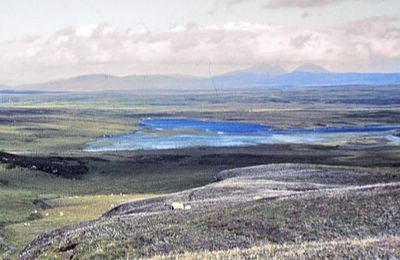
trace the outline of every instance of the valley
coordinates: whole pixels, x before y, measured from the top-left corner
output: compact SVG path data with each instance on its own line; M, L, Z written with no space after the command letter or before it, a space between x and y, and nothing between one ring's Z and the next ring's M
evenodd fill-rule
M0 118L1 122L0 193L2 210L0 215L1 241L0 251L4 258L49 259L69 256L75 258L112 258L137 257L176 258L180 257L213 258L216 254L227 257L256 255L277 258L285 256L295 258L292 254L321 255L338 252L336 248L346 238L349 242L345 254L354 254L368 247L368 254L380 256L397 255L398 235L396 217L399 205L388 198L396 197L400 152L398 144L381 136L350 133L349 138L322 143L294 143L280 142L247 146L195 147L157 150L84 151L87 144L101 139L128 134L142 129L144 118L172 120L177 118L205 122L233 122L241 126L242 121L254 126L273 126L279 129L355 129L369 125L390 126L400 123L399 105L379 103L381 87L355 87L340 91L330 88L295 88L287 91L263 90L221 92L217 100L213 91L192 91L151 94L135 93L97 93L95 102L88 93L43 93L39 95L3 94L3 98L13 101L1 104ZM169 208L173 202L191 205L191 210L174 211ZM372 209L378 207L381 212L388 212L387 222L375 223L379 219ZM393 99L400 98L400 91L395 87L385 87ZM350 222L355 210L368 218ZM140 223L144 217L149 224L150 230L141 229ZM343 198L350 198L347 205L360 205L341 208ZM342 213L339 218L332 218L338 206ZM289 222L295 214L302 225ZM86 240L82 233L89 234L97 239ZM198 131L189 125L187 130L198 135ZM108 236L121 236L117 241L110 241ZM314 217L317 211L321 213L321 218ZM307 251L301 251L304 245L308 245ZM67 242L61 237L72 237ZM243 210L239 215L238 204ZM319 208L331 204L336 206Z

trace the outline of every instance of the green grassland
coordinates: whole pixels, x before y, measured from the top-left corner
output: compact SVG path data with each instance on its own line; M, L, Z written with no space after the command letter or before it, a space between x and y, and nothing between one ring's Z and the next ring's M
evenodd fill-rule
M116 195L115 196L105 195L79 196L87 192L85 186L76 185L76 181L68 179L52 176L48 174L40 172L40 173L25 169L14 169L10 170L1 165L0 172L0 179L8 185L2 185L0 191L0 205L1 209L0 216L1 221L0 226L3 230L6 241L10 241L9 245L15 247L19 250L24 247L27 243L38 235L53 228L81 221L95 218L101 215L104 210L108 209L110 205L148 196L144 194L138 195ZM44 210L33 204L33 200L42 200L49 204L53 208ZM60 216L60 212L64 212L64 216Z
M129 152L98 154L83 153L82 148L89 142L107 135L115 135L132 132L137 128L141 118L152 117L191 117L221 120L238 120L261 123L283 128L287 127L304 128L327 126L351 126L369 124L398 124L400 120L400 91L397 87L357 87L347 88L339 87L278 90L239 90L234 92L221 89L217 98L212 91L159 91L156 95L148 92L116 93L66 93L31 95L0 95L0 151L33 156L69 156L82 159L89 169L88 173L80 178L65 178L27 168L11 167L7 164L0 164L0 254L7 252L13 259L35 237L56 228L98 218L106 211L119 203L152 197L202 186L212 182L214 175L223 169L259 164L281 162L305 162L340 165L396 168L400 153L400 149L377 140L359 140L355 137L354 142L369 142L377 147L356 150L336 148L336 143L323 147L295 146L271 146L237 149L207 149L159 152ZM275 246L254 244L246 251L227 251L226 256L233 258L242 254L266 256L266 251L275 250ZM358 245L380 245L381 241L377 238L363 238L354 242ZM214 252L191 252L188 257L201 258L213 258ZM53 208L43 209L33 204L33 200L43 200ZM276 214L295 205L300 202L295 201L293 205L273 209ZM325 241L336 248L336 237ZM269 205L259 211L267 214L271 209ZM382 243L386 245L391 237L385 237ZM286 252L293 249L289 245L283 247ZM232 211L225 214L232 216L240 212ZM303 242L312 248L312 242ZM293 250L303 250L297 245ZM154 257L162 257L162 251Z
M99 217L107 210L121 203L151 197L151 195L129 195L120 194L116 195L101 195L83 196L63 197L56 199L46 200L53 208L45 210L31 209L30 214L27 218L28 220L7 226L4 231L5 239L13 242L13 246L20 250L36 237L51 230L59 227L78 223L84 221L93 220ZM33 215L37 215L38 220L32 218ZM19 211L24 212L20 208Z
M75 94L65 93L34 95L3 95L4 102L0 102L0 149L4 151L23 153L29 152L43 154L52 152L57 153L79 152L84 144L104 135L112 135L133 132L136 128L141 117L157 116L193 117L207 119L221 119L257 122L281 128L289 127L305 128L335 125L353 126L359 124L373 124L398 123L400 119L399 103L400 91L395 87L374 87L330 88L326 87L324 90L312 88L287 90L222 91L217 98L212 92L200 91L173 91L155 94L130 92L126 93ZM390 102L384 102L390 96Z
M82 179L78 180L63 178L46 173L22 168L6 169L4 165L0 165L0 179L3 184L0 185L0 204L1 208L0 217L0 226L7 241L19 251L31 240L37 236L52 229L66 225L96 218L113 206L126 201L177 191L190 187L202 185L210 181L215 171L209 169L182 169L175 171L161 167L152 167L149 174L144 174L146 168L139 172L133 172L124 166L113 174L102 174L94 167L92 171ZM53 208L43 210L33 204L33 200L44 200ZM38 216L31 219L34 211L38 211ZM102 171L108 171L107 167L102 167ZM61 211L64 215L60 216Z

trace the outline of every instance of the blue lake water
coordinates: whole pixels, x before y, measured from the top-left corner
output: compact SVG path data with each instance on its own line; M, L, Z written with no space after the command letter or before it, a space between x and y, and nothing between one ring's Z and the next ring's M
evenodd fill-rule
M389 135L385 138L390 141L397 144L400 144L400 137L395 135Z
M168 130L191 129L199 130L207 132L211 132L231 134L274 134L322 134L345 133L356 133L379 132L383 132L392 131L400 129L400 125L369 125L361 127L340 127L336 128L332 127L313 129L283 129L285 130L273 129L271 126L241 122L213 121L206 121L190 119L144 119L140 124L140 126L148 129L164 131Z
M243 134L264 134L268 132L269 127L264 125L241 122L214 121L206 121L190 119L145 119L139 125L147 129L158 130L165 130L188 129L201 130L201 131L221 133L236 134L240 133Z
M336 128L300 129L274 129L270 126L259 124L241 122L213 121L207 121L192 119L143 119L140 124L142 130L129 134L103 138L91 143L86 146L85 151L93 152L104 151L141 150L178 149L192 147L231 147L250 146L262 144L285 143L325 143L335 141L346 140L349 136L360 135L373 135L385 138L386 137L388 141L397 142L396 138L388 138L396 132L400 130L400 125L380 125L357 127Z

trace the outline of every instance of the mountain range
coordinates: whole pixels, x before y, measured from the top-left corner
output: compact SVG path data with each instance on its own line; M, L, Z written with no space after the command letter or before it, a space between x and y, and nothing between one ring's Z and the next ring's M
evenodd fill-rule
M222 89L256 88L310 86L336 86L359 85L372 85L376 86L385 85L400 85L400 73L341 73L331 72L320 66L312 64L305 64L290 72L285 71L282 67L265 64L260 64L244 70L240 70L208 78L203 78L180 75L146 75L142 76L134 75L121 77L104 74L95 74L83 75L71 78L33 84L19 85L11 88L15 90L54 91L100 91L123 90L152 89L211 89L214 87ZM12 87L0 87L0 89L9 89Z

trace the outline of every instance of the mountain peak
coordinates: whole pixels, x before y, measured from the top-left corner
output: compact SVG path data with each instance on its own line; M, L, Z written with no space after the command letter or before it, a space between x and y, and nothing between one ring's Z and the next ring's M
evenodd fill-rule
M73 80L85 82L86 81L104 80L115 78L116 77L108 74L86 74L84 75L80 75L73 78Z
M278 75L287 73L283 68L277 65L263 64L257 64L246 70L249 72L251 72L257 74L261 74Z
M316 73L329 73L329 71L323 67L315 64L303 64L295 69L294 72L299 72Z

